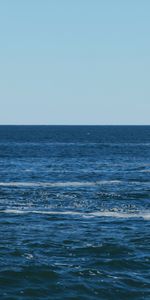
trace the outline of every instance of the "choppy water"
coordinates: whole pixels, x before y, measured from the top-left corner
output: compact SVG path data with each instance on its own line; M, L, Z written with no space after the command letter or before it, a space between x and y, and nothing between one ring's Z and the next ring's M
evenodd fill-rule
M0 284L0 299L10 300L53 299L86 300L117 299L121 300L128 299L150 299L150 126L69 126L0 126Z

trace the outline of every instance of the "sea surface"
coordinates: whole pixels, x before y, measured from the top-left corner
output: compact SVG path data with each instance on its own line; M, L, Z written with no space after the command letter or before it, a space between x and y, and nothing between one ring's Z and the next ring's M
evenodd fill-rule
M34 299L75 300L137 300L150 299L150 126L0 126L0 300L30 300Z

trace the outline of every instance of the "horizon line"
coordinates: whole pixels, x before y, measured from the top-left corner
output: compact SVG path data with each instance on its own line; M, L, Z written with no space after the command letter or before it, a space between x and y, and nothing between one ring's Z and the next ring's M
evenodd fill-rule
M13 124L9 123L11 124L7 123L9 124L0 124L0 126L150 126L150 124L41 124L43 123L39 124L35 123L36 124Z

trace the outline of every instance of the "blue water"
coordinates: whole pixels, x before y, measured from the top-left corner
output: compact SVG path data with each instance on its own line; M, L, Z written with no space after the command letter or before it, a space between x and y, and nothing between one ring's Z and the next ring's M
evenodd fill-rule
M119 300L130 299L134 300L150 299L150 126L0 126L0 299L5 300L57 299L82 300L115 299Z

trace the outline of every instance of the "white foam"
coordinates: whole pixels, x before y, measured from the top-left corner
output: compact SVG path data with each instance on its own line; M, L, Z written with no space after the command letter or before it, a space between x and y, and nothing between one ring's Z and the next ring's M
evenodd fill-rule
M108 211L108 210L92 212L88 213L79 212L75 211L54 211L28 210L9 209L5 209L7 210L0 210L0 213L13 214L35 214L54 215L76 215L87 218L101 217L114 218L122 218L126 219L133 218L142 218L146 220L150 220L150 211L137 212L133 213L117 211Z
M92 216L99 217L109 217L122 218L126 218L131 217L131 214L123 213L119 212L105 211L101 211L99 212L95 212L91 213Z
M146 169L144 170L140 170L140 172L145 173L149 173L150 171L150 169Z
M14 209L7 209L5 210L0 210L0 213L13 214L22 214L30 212L28 211Z
M0 213L13 214L37 214L52 215L81 215L82 217L83 213L72 211L49 211L33 210L27 210L11 209L7 209L5 210L0 210Z
M146 220L150 220L150 212L148 213L146 213L141 216Z
M92 186L108 184L117 184L122 182L118 180L103 180L101 181L96 181L92 182L88 181L84 182L85 181L80 182L82 181L71 182L73 181L61 182L0 182L0 186L13 187L77 187L88 186Z
M99 212L95 212L91 213L92 216L99 217L105 217L120 218L143 218L147 220L149 220L150 218L150 213L142 212L144 213L135 213L121 212L117 211L119 212L105 211L101 211Z
M15 187L63 187L78 186L76 187L81 186L91 186L96 183L90 182L53 182L55 183L51 182L0 182L0 186Z

